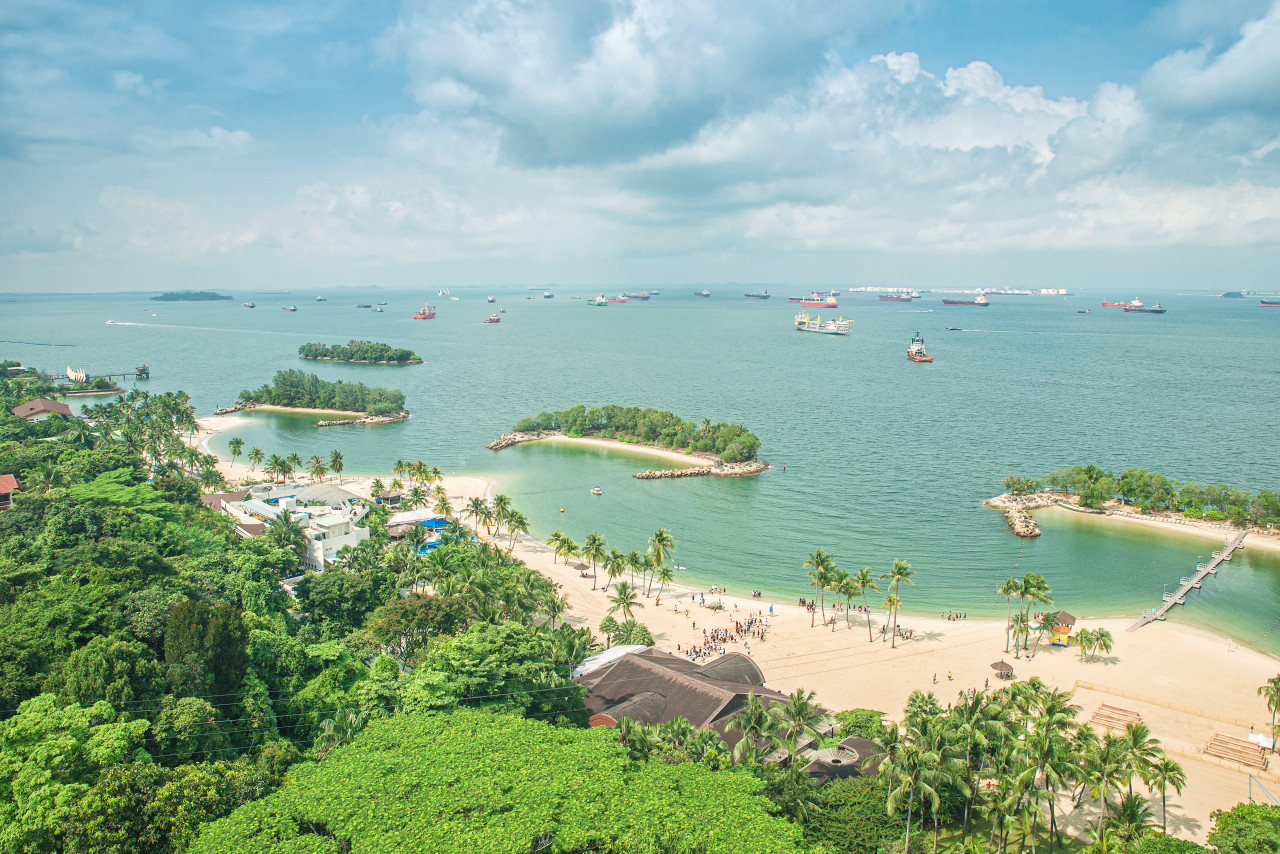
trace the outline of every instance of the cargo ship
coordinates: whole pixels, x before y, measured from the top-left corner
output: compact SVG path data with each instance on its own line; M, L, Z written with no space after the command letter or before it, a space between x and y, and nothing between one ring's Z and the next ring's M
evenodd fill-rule
M918 331L911 340L907 353L908 359L914 362L933 362L933 358L926 352L923 339Z
M984 294L979 294L976 298L971 300L965 299L943 299L942 302L945 305L962 306L980 306L985 307L989 305L989 301Z
M316 302L324 302L328 299L322 296L317 296L315 299Z
M607 306L609 302L602 293L596 298L588 301L588 305L593 306Z
M1144 304L1141 299L1135 299L1127 303L1110 302L1102 301L1101 304L1102 307L1119 307L1123 309L1132 308L1142 308Z
M294 312L298 311L296 305L292 305L283 307L282 308L283 311Z
M898 302L911 302L913 298L911 295L903 293L904 294L883 294L878 297L879 301Z
M628 303L630 300L626 295L622 294L618 294L616 297L610 298L606 302L613 303Z
M702 290L694 292L694 296L704 298L709 298L711 295L709 290L704 289Z
M1280 307L1280 299L1272 298L1274 299L1264 299L1259 300L1262 307Z
M543 294L543 299L554 299L554 294L550 290L546 290Z
M435 307L428 305L424 305L418 312L413 315L413 319L417 320L434 319L436 316Z
M628 299L632 299L642 301L648 301L652 295L646 290L639 293L626 293L625 295Z
M770 295L767 290L765 290L758 292L754 292L744 293L744 297L748 299L769 299Z
M806 312L800 312L795 317L795 327L798 331L828 334L844 335L849 333L851 321L847 321L841 317L837 320L829 320L823 323L820 315L812 317Z
M815 293L810 297L802 300L800 304L805 307L812 308L838 308L839 304L835 297L825 296Z
M1162 314L1167 312L1159 303L1155 303L1150 307L1146 307L1142 305L1124 307L1123 311L1127 313L1139 313Z
M372 308L372 304L356 304L355 307L359 309L363 309Z

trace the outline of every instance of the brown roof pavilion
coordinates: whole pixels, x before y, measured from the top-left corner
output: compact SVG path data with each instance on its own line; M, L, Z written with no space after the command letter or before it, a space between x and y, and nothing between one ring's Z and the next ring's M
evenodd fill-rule
M1061 626L1072 627L1076 621L1075 617L1064 610L1056 612L1052 616L1055 626Z
M26 419L42 414L58 414L68 417L72 417L72 411L66 404L43 398L39 398L12 408L12 413L17 417Z

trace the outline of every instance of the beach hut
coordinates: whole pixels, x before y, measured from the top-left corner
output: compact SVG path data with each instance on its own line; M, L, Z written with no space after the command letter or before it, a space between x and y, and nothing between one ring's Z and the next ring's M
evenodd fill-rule
M1074 616L1065 611L1060 611L1050 616L1053 624L1052 633L1052 645L1056 647L1070 647L1070 635L1076 621Z

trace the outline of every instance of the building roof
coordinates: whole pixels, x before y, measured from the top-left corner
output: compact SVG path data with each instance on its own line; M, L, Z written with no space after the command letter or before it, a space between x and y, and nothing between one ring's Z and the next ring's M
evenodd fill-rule
M600 724L627 718L639 723L660 724L684 716L695 728L713 728L720 732L730 745L741 737L736 733L725 733L725 725L744 705L750 691L768 704L786 700L785 695L764 687L759 668L742 654L731 653L706 666L701 666L680 657L648 647L638 651L625 653L615 661L595 668L574 679L588 691L585 702L588 711Z
M43 398L39 398L13 407L11 411L16 417L27 418L40 414L48 413L53 414L60 414L68 417L72 417L72 411L66 404Z
M1056 625L1069 626L1067 627L1073 626L1077 619L1072 615L1064 610L1055 613L1052 616Z
M0 474L0 494L4 494L11 493L20 489L21 485L17 478L11 474Z
M812 751L807 756L809 762L804 769L810 776L821 784L863 775L874 775L878 770L879 760L864 768L866 760L880 752L873 741L857 736L851 736L841 741L834 747Z
M330 514L314 517L309 520L310 527L329 528L350 524L351 520L344 516Z
M591 672L616 661L625 655L642 651L649 648L647 645L620 645L612 647L585 659L572 671L572 677L576 678Z
M244 500L248 493L248 489L237 492L223 493L212 493L199 496L200 502L210 509L220 512L222 509L222 502L226 501L231 502Z
M350 491L331 484L314 484L298 489L292 496L300 503L323 502L331 506L359 500L359 496Z

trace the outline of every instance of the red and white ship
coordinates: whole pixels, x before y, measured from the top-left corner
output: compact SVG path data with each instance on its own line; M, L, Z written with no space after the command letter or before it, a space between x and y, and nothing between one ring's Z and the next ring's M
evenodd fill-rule
M1140 309L1144 307L1144 303L1139 299L1135 299L1127 303L1101 301L1101 307L1109 307L1132 308Z
M918 332L912 339L907 352L908 359L914 362L924 362L931 363L933 359L925 350L923 339Z
M418 320L433 319L436 317L435 308L429 305L424 305L417 313L413 315L413 319Z

